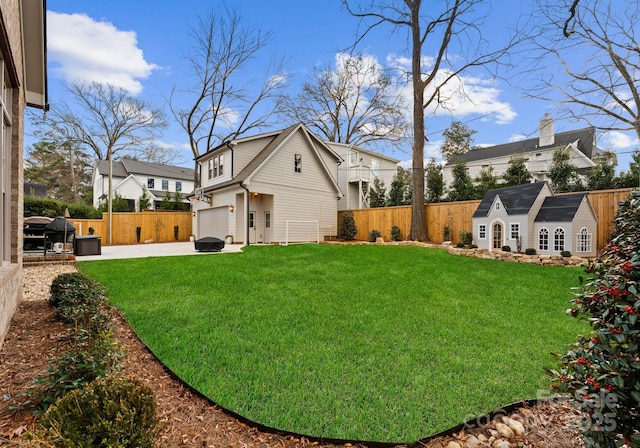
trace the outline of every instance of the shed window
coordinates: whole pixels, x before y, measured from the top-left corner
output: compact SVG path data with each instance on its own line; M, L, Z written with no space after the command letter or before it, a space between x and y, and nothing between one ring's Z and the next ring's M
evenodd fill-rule
M302 154L295 154L294 159L294 171L297 173L301 173L302 164L301 155Z
M511 223L510 226L510 239L515 240L517 240L519 237L519 223Z
M554 232L554 251L564 251L565 249L565 233L564 229L560 228L556 228Z
M576 248L577 246L577 252L592 252L592 234L588 232L587 228L583 227L577 235Z
M486 224L480 224L478 227L478 238L481 239L486 239Z
M495 205L494 209L497 211L500 210L500 202L496 202Z
M542 228L541 230L540 228L539 234L538 249L542 251L548 251L549 245L549 232L546 228Z

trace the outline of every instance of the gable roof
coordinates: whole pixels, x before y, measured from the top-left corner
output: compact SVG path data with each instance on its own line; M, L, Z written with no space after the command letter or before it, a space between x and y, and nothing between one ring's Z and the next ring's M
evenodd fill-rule
M326 145L334 149L338 153L342 153L347 156L349 150L355 151L370 155L380 159L384 159L392 163L399 163L400 160L383 154L360 147L356 145L336 142L326 142Z
M464 154L457 155L445 164L452 165L463 162L470 162L508 156L535 151L567 146L577 141L577 149L590 159L597 155L597 148L595 144L595 128L591 127L554 134L554 144L540 147L538 137L516 142L497 145L488 147L473 149Z
M585 193L578 193L572 194L546 197L535 219L535 222L571 222L578 210L583 200L588 195Z
M116 177L126 177L132 174L162 178L166 178L186 180L193 180L194 176L194 170L189 168L142 161L127 158L123 158L113 162L113 169L112 174ZM100 173L104 174L108 173L108 160L100 160L97 165L97 169Z
M278 132L273 132L230 142L230 144L235 144L236 146L241 143L259 138L273 137L258 154L235 176L231 180L218 184L206 187L204 191L208 192L243 183L251 177L269 158L273 154L286 142L291 135L298 131L303 132L311 144L312 139L325 148L330 153L335 156L336 160L341 160L341 158L337 153L311 132L301 122L288 127ZM340 191L332 176L327 172L338 192ZM227 144L226 143L209 152L210 153ZM324 169L328 170L326 166L322 163ZM311 145L315 151L315 145ZM322 157L318 158L322 162Z
M546 183L547 182L537 182L528 184L501 188L490 190L486 193L473 215L474 218L483 217L488 216L495 199L498 195L508 215L516 215L527 214Z

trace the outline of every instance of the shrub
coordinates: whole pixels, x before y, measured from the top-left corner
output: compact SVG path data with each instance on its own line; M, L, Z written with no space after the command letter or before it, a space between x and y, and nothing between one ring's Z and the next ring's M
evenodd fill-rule
M560 254L562 257L571 257L572 255L573 254L569 251L564 250L566 251L561 251Z
M502 246L501 250L504 252L511 252L511 247L507 245L503 245L505 246Z
M29 395L31 395L44 411L57 400L69 392L84 386L95 379L103 377L110 373L119 369L118 362L124 356L119 346L115 343L113 333L105 330L97 335L90 335L84 331L76 335L72 349L52 360L52 364L48 366L46 375L35 379L35 387L31 389Z
M340 231L340 236L344 239L349 241L354 239L357 232L357 230L352 212L345 212L342 223Z
M471 244L470 247L472 249L476 249L479 247L475 244Z
M451 241L451 230L449 226L448 225L444 225L443 228L443 241Z
M72 300L76 296L92 296L99 292L101 296L101 290L97 282L84 274L79 272L62 273L54 278L50 287L50 292L49 303L56 308L60 307L65 301Z
M153 392L138 379L114 375L93 381L85 387L69 394L52 406L43 417L41 422L42 428L40 436L50 442L56 447L130 447L151 448L155 446L160 430L156 403Z
M462 241L458 241L460 242L456 243L456 247L460 248L464 248L465 246L463 242Z
M525 250L525 254L528 255L536 255L537 253L536 249L534 248L526 248Z
M463 246L469 246L472 244L473 240L473 236L472 232L469 232L463 230L459 232L460 241L465 245Z
M640 240L640 193L634 192L627 201L623 202L616 218L616 235L592 267L593 276L586 281L580 278L580 288L569 311L574 316L587 318L592 329L591 334L578 336L577 340L561 358L562 368L553 372L555 379L554 386L559 392L572 394L583 415L581 420L583 433L588 447L603 446L612 447L617 446L640 447L640 437L638 422L640 411L640 358L639 354L640 334Z
M378 230L374 229L370 231L368 235L368 241L371 242L376 242L377 238L378 238L382 235L381 234Z
M81 273L74 272L59 275L53 280L50 290L49 303L56 308L56 317L71 326L76 332L85 331L91 334L97 334L108 329L110 319L104 310L104 292L102 286L88 277Z
M101 214L94 208L84 203L68 203L48 198L42 198L29 195L24 195L24 217L37 216L44 216L53 218L64 215L65 208L67 208L71 217L79 219L88 219L101 218Z
M392 226L390 233L391 235L391 241L401 241L402 237L401 236L401 231L399 227L397 226Z

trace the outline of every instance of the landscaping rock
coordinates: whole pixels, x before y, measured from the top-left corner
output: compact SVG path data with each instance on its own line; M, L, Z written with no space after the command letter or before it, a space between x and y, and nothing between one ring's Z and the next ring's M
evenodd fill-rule
M465 440L465 448L476 448L482 446L482 442L475 436L473 435L469 435Z
M491 444L492 448L511 448L511 443L502 439L497 439Z
M502 421L511 429L516 436L521 436L525 433L525 429L522 423L514 419L504 416L506 417L502 417Z
M462 448L462 447L458 442L454 441L450 441L446 446L446 448Z
M515 435L513 430L506 424L498 422L495 426L497 431L500 435L501 436L505 438L510 439L514 438Z

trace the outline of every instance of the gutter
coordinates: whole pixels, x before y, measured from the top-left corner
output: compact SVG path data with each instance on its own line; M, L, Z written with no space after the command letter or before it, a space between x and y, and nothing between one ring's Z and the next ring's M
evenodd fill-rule
M245 245L248 246L250 245L249 238L249 206L250 192L247 186L243 182L239 182L239 186L245 190L245 198L244 202L245 210Z

